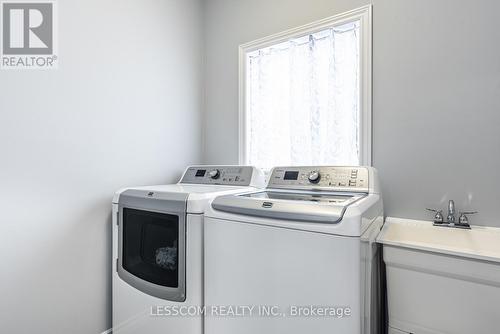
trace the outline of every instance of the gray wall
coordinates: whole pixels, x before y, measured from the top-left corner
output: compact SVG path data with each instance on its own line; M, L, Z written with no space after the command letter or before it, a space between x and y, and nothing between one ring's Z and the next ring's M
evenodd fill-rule
M90 0L82 1L59 1L59 69L54 71L1 71L0 76L0 309L1 333L99 333L110 326L110 209L112 194L120 187L137 184L151 184L175 181L186 164L201 160L201 32L202 4L197 0Z
M373 84L373 164L379 170L383 188L387 215L411 218L431 218L423 209L428 206L444 208L448 199L455 199L459 209L477 209L481 213L472 219L475 224L500 226L497 210L500 201L497 192L500 187L500 179L496 173L500 168L500 52L497 14L500 10L500 3L487 0L476 1L414 0L373 0L374 25ZM307 23L370 3L366 0L270 0L207 0L205 37L206 41L205 114L204 159L211 163L236 163L238 159L238 45L268 35Z

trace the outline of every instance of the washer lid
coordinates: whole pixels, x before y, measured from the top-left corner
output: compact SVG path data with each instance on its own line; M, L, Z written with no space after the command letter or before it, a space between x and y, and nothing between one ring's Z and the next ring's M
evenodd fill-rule
M235 195L229 195L217 197L212 203L212 207L216 210L233 213L261 217L319 223L335 224L341 221L347 206L366 196L366 194L318 192L294 191L294 192L269 189L265 191Z

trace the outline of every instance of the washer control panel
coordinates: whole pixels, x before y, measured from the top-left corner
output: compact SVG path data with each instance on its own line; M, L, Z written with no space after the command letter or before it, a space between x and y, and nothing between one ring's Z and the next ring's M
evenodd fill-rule
M250 185L253 176L254 168L249 166L194 166L188 168L181 179L180 183L197 184L231 185L240 186L246 186Z
M297 189L308 188L334 188L342 190L361 191L367 191L369 186L369 172L367 167L335 167L277 167L273 169L267 188L293 188Z

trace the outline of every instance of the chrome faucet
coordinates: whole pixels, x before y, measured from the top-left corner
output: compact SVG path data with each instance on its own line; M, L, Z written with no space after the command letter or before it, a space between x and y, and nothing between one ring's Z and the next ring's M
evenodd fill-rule
M455 222L455 205L453 200L449 200L448 207L448 211L447 220L450 225L453 225Z
M457 223L455 213L456 215L455 204L453 200L449 200L448 205L448 212L447 217L445 222L443 218L442 210L431 209L427 208L427 210L435 213L434 220L434 226L452 227L464 229L471 229L468 219L467 215L477 214L477 211L461 212Z

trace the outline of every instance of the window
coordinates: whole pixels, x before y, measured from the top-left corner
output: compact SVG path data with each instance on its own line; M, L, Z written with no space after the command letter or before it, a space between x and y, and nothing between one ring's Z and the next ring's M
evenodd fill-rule
M366 6L359 9L240 46L240 163L255 165L265 169L281 165L371 165L371 6Z

